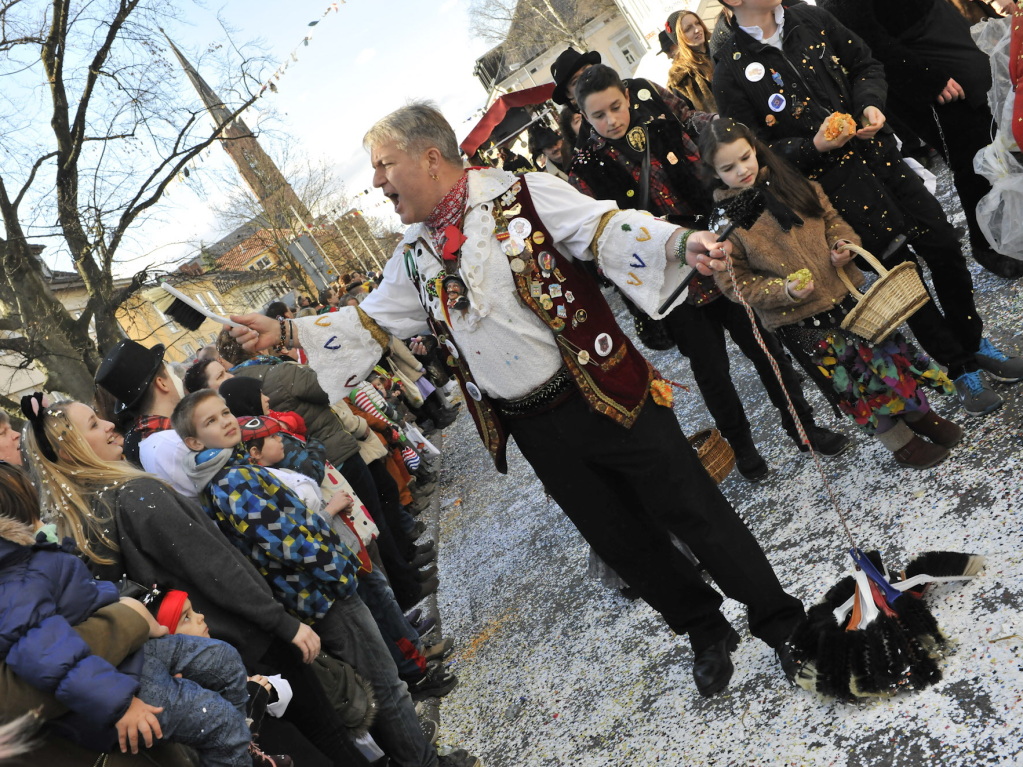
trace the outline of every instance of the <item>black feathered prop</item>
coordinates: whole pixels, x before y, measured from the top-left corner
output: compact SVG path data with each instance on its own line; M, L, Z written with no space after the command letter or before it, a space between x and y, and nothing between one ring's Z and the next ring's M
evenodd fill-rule
M736 228L749 229L759 218L766 209L766 201L760 189L751 187L726 200L721 207L722 217L728 220L728 224L717 238L717 242L721 243L726 241ZM695 269L691 269L667 299L658 309L658 314L664 314L698 274Z
M947 641L922 598L924 591L935 583L969 580L978 574L986 561L981 556L951 552L928 552L914 559L900 576L893 579L885 569L878 552L865 553L853 547L849 552L856 564L856 573L843 579L827 592L823 601L809 610L806 619L788 641L799 667L795 682L805 689L848 702L874 697L889 697L904 688L923 689L942 679L938 662L942 659Z

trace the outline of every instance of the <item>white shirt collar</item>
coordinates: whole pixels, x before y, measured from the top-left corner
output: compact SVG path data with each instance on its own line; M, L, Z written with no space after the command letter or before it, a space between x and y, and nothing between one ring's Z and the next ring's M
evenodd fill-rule
M740 26L739 28L751 36L755 40L780 48L780 44L784 22L784 9L780 4L774 12L777 29L774 35L769 38L765 38L762 28L758 26Z

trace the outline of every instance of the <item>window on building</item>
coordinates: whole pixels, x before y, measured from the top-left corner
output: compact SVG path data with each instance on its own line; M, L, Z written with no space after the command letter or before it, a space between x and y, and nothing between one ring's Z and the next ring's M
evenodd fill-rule
M219 314L223 314L224 312L223 308L218 298L214 292L210 291L206 293L210 301L214 311Z
M183 348L186 356L186 360L189 361L195 356L195 349L191 343L186 343Z
M247 268L252 271L269 269L273 267L273 261L267 256L263 256Z
M169 331L176 334L180 329L172 319L167 315L155 304L153 304L155 310L160 320L162 325L166 326Z
M622 56L626 63L631 66L636 64L639 58L639 49L631 34L626 33L614 41Z

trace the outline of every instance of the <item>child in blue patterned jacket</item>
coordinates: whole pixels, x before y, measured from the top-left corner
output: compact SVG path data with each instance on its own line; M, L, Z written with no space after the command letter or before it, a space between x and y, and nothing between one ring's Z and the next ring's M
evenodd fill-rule
M201 486L200 503L228 540L251 560L286 610L315 628L325 652L353 666L372 686L378 705L377 728L381 749L396 763L435 765L437 757L418 725L414 705L373 617L357 593L358 555L338 537L326 519L310 511L299 496L264 467L254 463L241 442L241 428L224 399L212 390L206 389L186 395L177 405L172 415L172 426L191 451L185 467L197 488ZM340 502L331 512L341 511Z

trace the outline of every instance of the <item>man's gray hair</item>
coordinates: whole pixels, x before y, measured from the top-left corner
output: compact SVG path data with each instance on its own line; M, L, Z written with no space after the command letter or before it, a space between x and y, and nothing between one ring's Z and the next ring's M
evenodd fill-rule
M398 109L378 121L366 134L363 140L364 147L369 150L385 141L394 141L398 149L411 154L420 154L431 148L437 148L446 162L461 166L462 162L455 134L453 129L433 102L427 101L416 101Z

